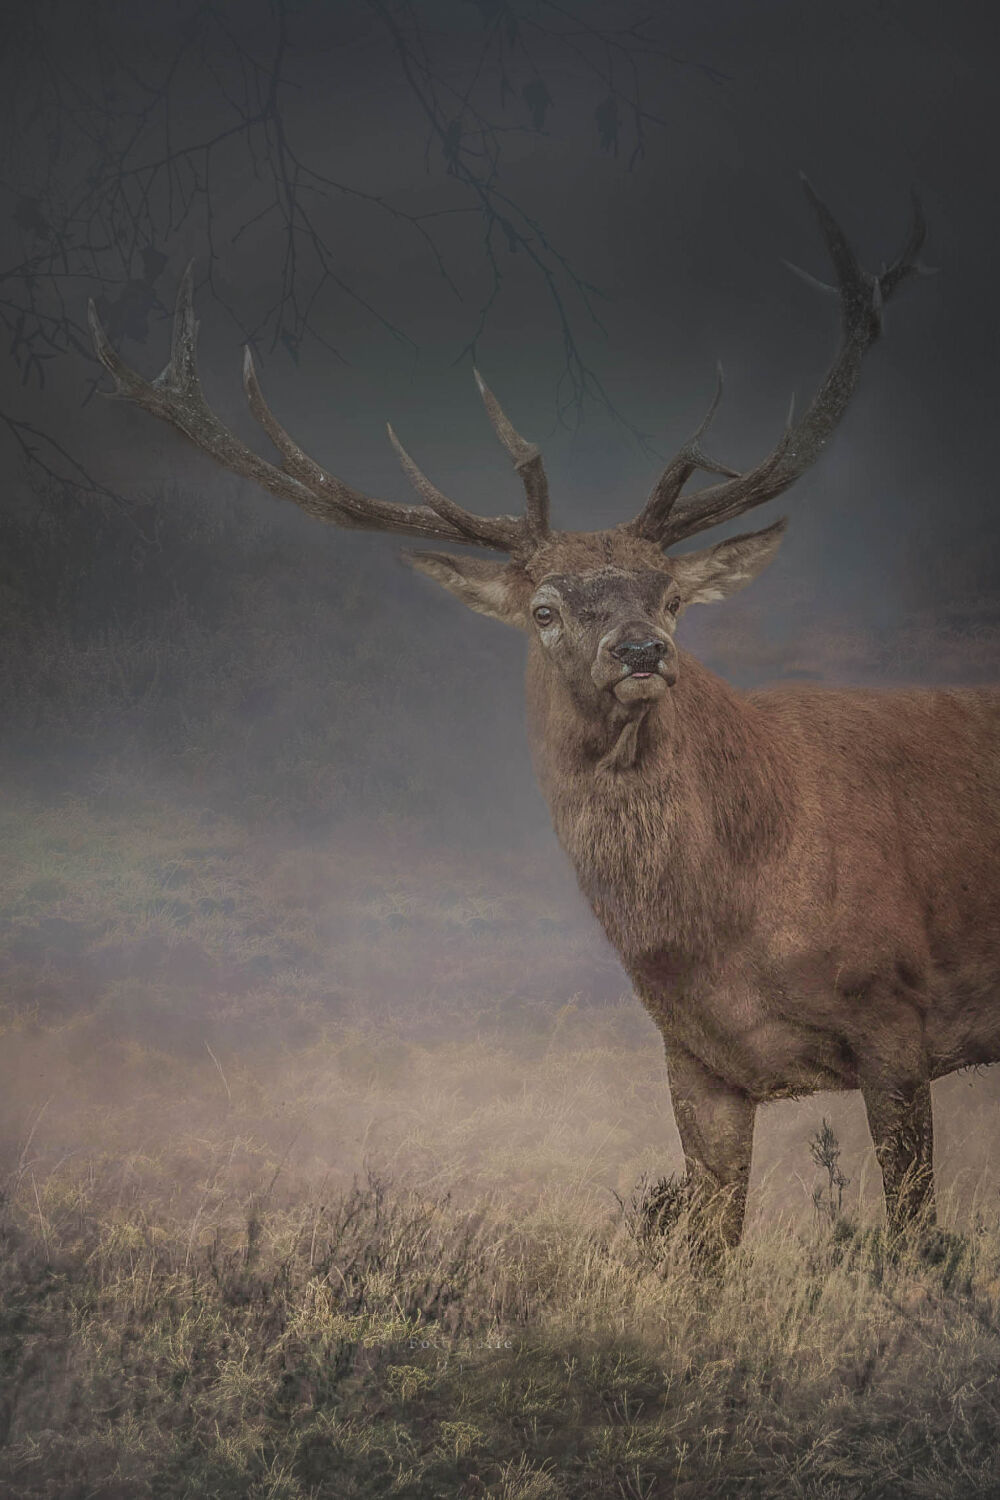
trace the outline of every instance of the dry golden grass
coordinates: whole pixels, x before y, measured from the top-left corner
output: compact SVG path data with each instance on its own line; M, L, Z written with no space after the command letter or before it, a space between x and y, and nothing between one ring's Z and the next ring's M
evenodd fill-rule
M634 1240L624 1223L584 1194L454 1201L370 1176L342 1196L312 1194L285 1164L285 1178L234 1159L201 1161L183 1185L169 1159L66 1163L40 1177L27 1163L14 1175L4 1217L5 1443L0 1471L7 1495L419 1496L984 1495L994 1493L998 1427L994 1373L1000 1348L1000 1240L995 1222L941 1240L930 1253L914 1244L888 1250L876 1234L797 1232L787 1223L759 1231L716 1279L694 1275L677 1237L654 1249Z

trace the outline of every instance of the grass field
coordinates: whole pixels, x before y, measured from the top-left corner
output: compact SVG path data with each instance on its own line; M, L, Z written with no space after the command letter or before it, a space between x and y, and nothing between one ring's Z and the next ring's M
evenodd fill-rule
M399 830L358 827L299 841L117 789L113 811L98 797L9 803L0 825L0 948L4 1170L0 1494L11 1497L440 1497L870 1496L994 1495L1000 1450L1000 1249L993 1080L957 1078L938 1086L939 1160L948 1235L888 1249L877 1232L877 1180L857 1099L821 1098L767 1110L759 1129L748 1242L714 1281L693 1274L679 1237L651 1246L635 1236L627 1206L637 1183L680 1168L658 1039L574 893L543 861L434 854ZM841 1218L812 1208L825 1180L809 1149L824 1116L832 1119L849 1183Z

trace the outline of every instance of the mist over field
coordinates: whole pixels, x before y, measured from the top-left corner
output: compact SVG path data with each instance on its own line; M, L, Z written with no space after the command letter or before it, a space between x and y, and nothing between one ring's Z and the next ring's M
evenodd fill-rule
M804 169L874 270L901 246L915 186L929 225L925 259L941 271L902 290L824 460L754 524L792 517L778 560L737 599L684 617L680 643L739 689L795 680L885 686L996 682L1000 604L994 465L997 210L983 158L997 127L995 21L984 6L689 3L650 14L621 0L507 4L503 0L68 7L15 5L4 23L0 428L6 459L0 525L0 1497L503 1495L507 1500L720 1495L991 1495L1000 1427L992 1386L1000 1341L1000 1115L995 1068L935 1083L936 1168L945 1230L933 1255L883 1245L880 1181L859 1095L819 1095L759 1111L746 1244L715 1287L695 1275L677 1236L657 1249L636 1228L641 1188L682 1169L659 1036L578 891L534 782L523 730L523 637L469 611L398 562L406 540L328 527L214 467L166 425L96 393L107 386L84 327L89 296L128 362L150 377L165 363L174 290L192 256L207 397L240 437L267 450L242 402L240 349L251 344L270 405L307 452L368 494L410 500L384 421L449 495L480 513L515 510L521 492L475 394L473 359L524 434L544 446L557 527L607 526L636 513L666 460L705 415L720 359L727 384L710 451L746 467L776 441L792 391L806 405L835 345L834 305L781 262L825 276L822 245L796 176ZM826 1167L815 1146L825 1121L836 1135Z

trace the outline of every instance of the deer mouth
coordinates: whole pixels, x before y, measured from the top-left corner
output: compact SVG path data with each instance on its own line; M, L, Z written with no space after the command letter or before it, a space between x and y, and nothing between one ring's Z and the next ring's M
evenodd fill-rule
M676 673L664 662L657 671L639 671L627 673L611 686L611 691L620 704L629 704L654 700L662 696L676 678Z

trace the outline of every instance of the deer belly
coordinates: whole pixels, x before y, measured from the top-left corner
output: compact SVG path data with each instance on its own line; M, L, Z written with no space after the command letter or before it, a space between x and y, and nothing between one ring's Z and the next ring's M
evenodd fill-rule
M698 1058L706 1067L759 1102L800 1096L822 1090L844 1090L859 1086L855 1055L834 1017L819 1017L814 1010L808 1022L786 1000L780 1013L774 1000L738 971L716 976L716 983L703 987L678 968L671 956L659 954L630 970L638 993L662 1032L668 1048L673 1041ZM785 992L779 984L773 990L780 998Z
M768 1022L756 1028L746 1036L738 1038L736 1050L741 1087L759 1102L804 1096L820 1090L839 1090L857 1087L858 1082L856 1065L850 1051L842 1039L813 1028L800 1027L781 1022Z
M751 1017L725 1004L726 997L717 997L716 1003L693 1008L681 1017L675 1015L662 1027L667 1042L673 1037L732 1086L742 1089L758 1103L803 1096L822 1090L842 1090L858 1087L856 1062L843 1037L818 1027L762 1015Z

